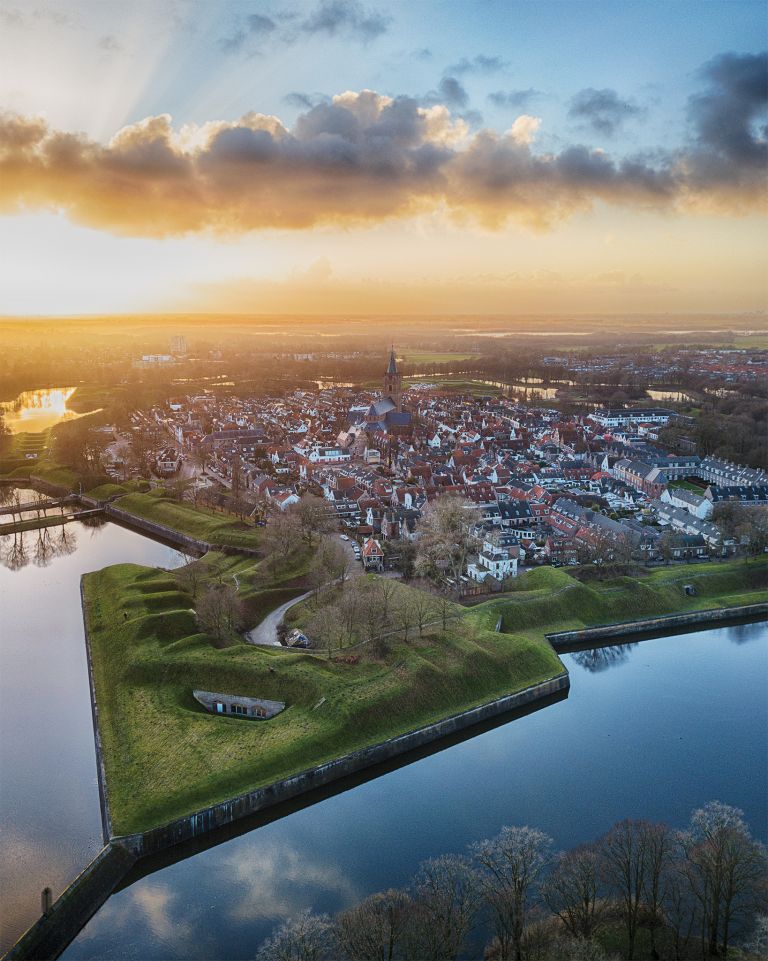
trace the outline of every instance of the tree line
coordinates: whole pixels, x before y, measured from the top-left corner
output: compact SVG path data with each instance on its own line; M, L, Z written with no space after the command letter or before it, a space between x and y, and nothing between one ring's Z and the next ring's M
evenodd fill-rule
M764 846L753 838L740 810L715 800L694 811L685 830L674 830L666 824L629 819L618 822L596 841L556 854L551 836L528 826L505 826L495 837L473 843L464 854L447 854L423 862L407 887L375 893L332 917L305 912L284 922L260 947L256 961L452 961L458 958L483 958L487 961L610 961L617 959L764 959L768 950L768 862Z

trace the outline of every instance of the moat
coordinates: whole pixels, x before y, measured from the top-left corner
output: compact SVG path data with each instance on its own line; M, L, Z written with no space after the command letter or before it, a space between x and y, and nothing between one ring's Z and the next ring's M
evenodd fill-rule
M768 626L761 622L564 655L572 680L569 699L464 741L141 878L111 897L64 954L68 958L250 957L275 922L304 908L334 912L373 891L404 883L424 857L463 849L468 842L494 833L505 823L530 823L551 833L562 847L592 838L620 817L637 816L683 824L691 808L715 797L742 808L757 833L763 830L768 770L764 732L768 721L768 695L760 682L768 666ZM71 540L37 561L31 545L26 565L0 568L1 641L0 648L0 762L7 775L0 782L0 898L3 904L2 950L38 915L40 888L49 884L56 895L102 846L97 783L78 583L81 574L123 560L171 568L182 562L181 554L112 523L90 528L76 522L63 529Z

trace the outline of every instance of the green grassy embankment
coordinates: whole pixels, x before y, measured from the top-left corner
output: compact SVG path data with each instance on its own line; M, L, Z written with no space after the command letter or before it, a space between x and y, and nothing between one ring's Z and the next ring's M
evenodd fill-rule
M741 605L767 599L768 560L664 568L642 577L583 584L565 571L543 568L521 577L512 593L465 610L456 606L446 631L435 625L406 643L396 636L382 661L367 652L354 664L282 649L255 648L239 641L218 649L197 628L190 595L179 590L179 581L171 574L133 565L119 565L85 576L85 592L111 812L116 833L129 833L150 827L556 675L563 667L543 635L550 632L688 610ZM259 565L242 556L207 555L201 562L240 585L242 595L261 616L301 589L288 571L281 585L259 579ZM192 698L193 688L284 700L288 709L267 723L209 716ZM686 597L682 585L695 584L697 596ZM309 612L298 608L294 619L300 624ZM504 633L494 632L500 616ZM417 590L401 584L400 591Z
M174 575L133 565L119 565L85 576L85 595L113 826L117 834L143 830L189 812L549 678L563 670L560 661L543 638L496 634L470 612L451 624L447 632L434 628L407 644L395 639L385 661L366 657L353 665L283 649L258 648L242 643L218 649L197 629L190 596L180 591ZM285 700L288 709L267 723L209 716L192 698L194 688ZM239 559L241 575L247 570L245 560Z
M689 565L675 565L651 571L641 577L622 577L584 584L564 570L544 567L523 576L517 582L518 589L512 595L490 600L471 609L488 624L496 623L501 616L504 631L543 632L548 633L691 611L751 604L768 600L768 559L757 559L746 563L742 560ZM683 587L690 584L697 590L695 596L685 595Z
M161 487L148 493L130 493L120 498L117 507L137 517L148 520L197 539L222 547L256 549L259 543L258 531L251 525L205 507L196 507L190 504L173 500Z
M149 491L151 486L147 480L136 479L124 481L119 483L115 482L107 482L100 485L87 491L87 495L99 501L105 501L131 493L145 493Z

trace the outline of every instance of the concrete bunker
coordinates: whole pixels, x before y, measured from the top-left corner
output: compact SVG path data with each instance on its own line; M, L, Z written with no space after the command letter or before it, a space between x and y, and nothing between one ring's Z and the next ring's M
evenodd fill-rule
M239 695L193 690L193 696L208 712L219 716L236 717L258 720L264 720L272 718L285 709L285 702L276 701Z

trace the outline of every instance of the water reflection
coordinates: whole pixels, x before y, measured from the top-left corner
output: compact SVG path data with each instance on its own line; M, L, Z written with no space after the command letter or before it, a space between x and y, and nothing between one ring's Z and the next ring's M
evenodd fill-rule
M77 533L72 524L63 524L53 527L45 527L33 530L12 533L0 536L0 565L16 572L31 563L39 567L47 567L57 556L67 556L77 549Z
M625 644L572 652L570 656L574 663L590 673L597 673L605 671L611 668L620 666L628 662L631 650L637 647L638 643Z
M0 955L38 915L41 889L50 884L55 897L100 849L102 839L91 713L79 588L81 574L115 563L132 562L171 568L184 562L182 556L171 548L109 523L95 527L76 521L65 525L0 537L0 841ZM21 492L24 502L34 498L34 491Z
M77 389L76 387L56 387L22 392L14 401L0 403L0 411L4 413L5 424L13 434L25 432L32 433L39 433L65 421L76 419L85 415L69 409L67 403Z

